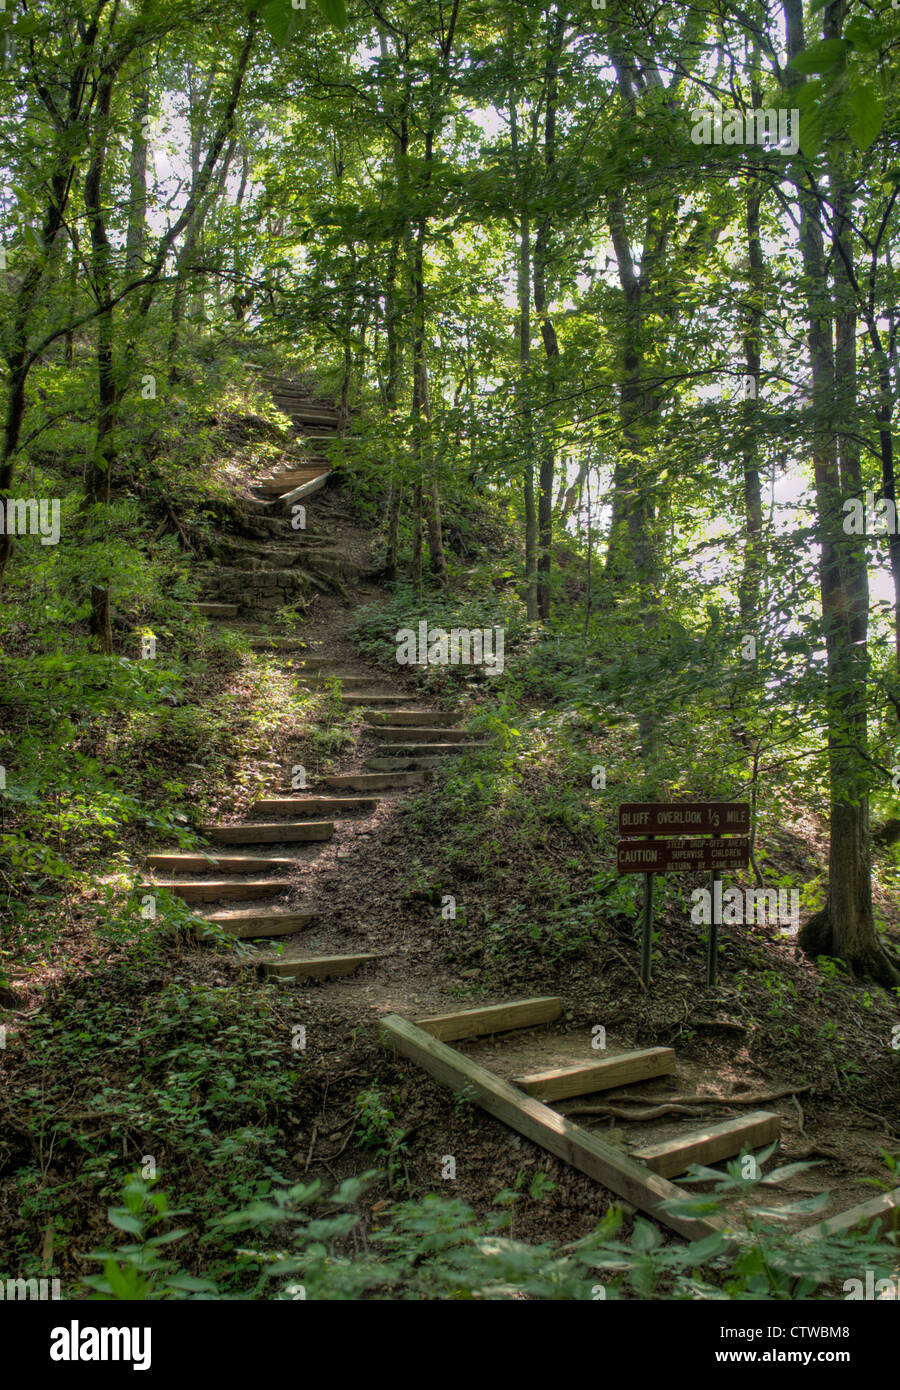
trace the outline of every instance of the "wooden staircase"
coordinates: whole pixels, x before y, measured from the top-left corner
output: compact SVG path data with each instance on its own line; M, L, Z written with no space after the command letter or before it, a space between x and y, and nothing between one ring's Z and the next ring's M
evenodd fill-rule
M146 858L151 875L138 889L143 896L164 889L198 906L198 938L215 939L217 931L247 941L263 942L263 949L252 948L247 960L266 975L282 980L305 980L348 975L380 959L375 953L317 954L302 950L295 938L315 925L317 914L313 905L283 901L292 893L291 872L300 861L299 854L314 856L333 836L337 822L373 816L381 800L376 793L419 789L444 756L486 746L471 740L462 727L460 712L422 708L416 698L358 660L344 661L291 636L271 636L246 623L241 626L255 652L274 655L302 686L315 691L330 681L338 681L342 703L363 709L362 738L379 740L363 771L322 776L316 786L299 794L280 787L253 803L248 820L234 823L207 823L197 827L209 845L201 851L159 851ZM237 617L237 606L210 601L196 604L197 611L210 621L228 623ZM277 956L264 951L265 940L284 937L285 947Z
M254 486L254 493L262 499L288 505L302 500L326 485L331 472L331 466L322 448L339 438L341 431L341 414L334 405L317 397L290 378L264 375L262 381L271 391L275 405L290 418L293 436L306 460L300 467L283 471L260 480Z

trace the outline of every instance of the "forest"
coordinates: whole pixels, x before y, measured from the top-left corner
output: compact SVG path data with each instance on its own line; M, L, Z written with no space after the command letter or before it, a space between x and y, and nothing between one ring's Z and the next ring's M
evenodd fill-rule
M817 1301L816 1325L847 1325L847 1302L900 1297L900 551L894 430L900 406L900 0L6 0L0 27L0 1299L28 1303L164 1303L502 1301L664 1303L743 1328L737 1303ZM98 1360L97 1345L63 1330L50 1360Z

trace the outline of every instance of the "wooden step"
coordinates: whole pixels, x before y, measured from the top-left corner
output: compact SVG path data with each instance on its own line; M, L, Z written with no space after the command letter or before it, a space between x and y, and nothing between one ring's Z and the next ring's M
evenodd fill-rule
M554 1022L562 1014L563 1002L559 996L538 996L496 1005L422 1018L415 1021L415 1026L444 1042L492 1034Z
M238 854L168 853L164 852L147 855L148 866L157 869L166 870L172 873L199 874L209 871L255 873L273 872L292 867L296 861L289 857L258 856L250 854Z
M440 757L452 755L463 756L472 752L483 751L491 746L486 742L453 742L447 741L417 742L408 741L394 745L390 744L376 748L374 757Z
M320 411L313 407L300 407L292 406L284 412L289 414L294 425L307 425L320 426L337 430L340 423L339 415L335 412ZM283 408L279 404L279 409Z
M335 823L327 821L254 823L213 825L200 826L201 834L224 843L274 843L323 841L332 838ZM286 860L284 862L291 863L296 861Z
M324 487L331 475L330 470L288 491L280 496L280 501L286 509L293 503L311 495Z
M267 960L261 964L265 973L280 978L318 978L347 975L351 973L367 962L379 958L373 954L349 954L301 958L285 957L275 960Z
M268 798L257 801L250 810L253 815L314 815L326 813L335 814L372 814L379 803L376 798L346 797L292 797Z
M237 617L240 605L202 601L193 604L195 611L204 616L214 618L232 618Z
M252 639L250 645L253 650L268 650L291 651L304 650L307 644L303 638L288 636L260 636Z
M874 1224L877 1231L892 1228L896 1230L900 1221L900 1186L873 1198L802 1229L794 1235L793 1239L804 1243L834 1235L843 1235L860 1227L870 1230Z
M216 925L230 935L239 939L291 935L307 927L316 917L312 908L292 911L275 909L250 912L227 910L205 915L205 920Z
M327 469L328 464L321 464L309 463L286 469L259 479L255 486L265 486L289 482L295 484L306 481L312 476L316 476Z
M256 492L265 496L277 497L301 485L320 477L330 470L319 468L310 468L265 478L251 485Z
M160 891L167 890L189 902L227 900L248 900L271 897L283 893L290 885L287 879L269 879L250 881L234 878L223 879L209 879L201 881L168 880L142 885L138 890L141 895L150 895Z
M396 727L405 726L423 726L427 728L444 728L457 724L462 717L461 713L415 709L411 710L384 711L372 708L364 711L366 720L380 727L385 724Z
M378 705L390 709L412 702L417 698L412 695L374 694L370 691L348 691L345 687L340 697L342 703L351 706L369 706ZM372 712L371 708L366 712L370 716Z
M747 1150L761 1148L780 1136L781 1117L773 1112L758 1111L738 1118L684 1133L673 1139L638 1149L633 1153L633 1157L642 1161L654 1172L663 1177L670 1177L684 1172L693 1164L711 1165Z
M325 776L321 780L324 785L336 788L345 788L359 791L376 790L390 790L424 786L426 779L425 772L415 772L385 773L371 772L369 773L339 774Z
M364 766L367 770L377 773L430 772L436 771L443 763L443 757L404 757L378 757L366 758Z
M366 686L379 686L391 693L396 689L384 675L373 675L354 667L348 663L334 663L330 666L322 666L311 669L301 662L294 660L291 665L297 679L309 685L322 683L329 679L339 679L345 684L353 682L352 689L361 689Z
M631 1051L597 1061L534 1072L514 1078L517 1085L529 1094L542 1101L551 1101L600 1091L648 1079L673 1072L676 1066L674 1049L664 1047Z
M421 739L423 743L445 744L472 741L472 735L468 730L436 726L402 726L396 727L390 723L364 726L363 732L373 734L392 743L394 742L411 746L410 740L413 736L417 741Z

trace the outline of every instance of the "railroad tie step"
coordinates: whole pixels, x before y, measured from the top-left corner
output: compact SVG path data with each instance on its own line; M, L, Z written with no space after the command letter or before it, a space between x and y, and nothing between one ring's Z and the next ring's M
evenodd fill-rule
M365 725L363 732L374 734L389 742L410 745L410 740L414 737L417 743L450 744L472 742L472 737L469 730L437 726L401 725L395 726L391 723Z
M350 789L359 791L403 789L422 786L426 783L426 773L421 771L391 773L375 772L331 775L321 778L324 785L338 789Z
M252 815L296 816L328 814L371 814L376 809L378 802L377 798L368 798L347 796L323 797L301 797L265 798L254 803L251 809Z
M231 844L307 842L325 841L332 837L334 829L333 820L311 821L210 825L200 826L201 832L208 838Z
M437 711L417 709L392 711L378 709L373 707L365 709L364 713L368 723L379 725L379 733L383 724L397 727L412 726L418 731L419 727L444 729L458 723L462 717L461 713L449 711Z
M379 746L374 753L374 757L409 757L413 758L450 756L451 755L463 756L469 753L485 750L490 746L487 742L460 741L456 742L446 741L412 742L408 738L406 742Z
M302 665L308 670L316 670L326 667L334 667L341 659L308 650L302 658ZM297 646L307 648L307 644L296 638ZM283 640L292 642L296 639L287 638ZM297 661L298 667L301 662Z
M264 973L279 978L320 978L346 975L355 971L362 965L379 957L374 953L301 957L283 957L271 960L265 960L259 963Z
M294 662L294 669L299 682L312 686L323 683L330 679L335 679L357 691L369 687L381 688L388 694L396 689L384 676L372 675L354 668L348 664L335 664L330 667L321 667L306 669Z
M870 1230L874 1223L877 1230L892 1229L896 1231L900 1215L900 1186L828 1218L817 1222L795 1233L792 1239L805 1243L834 1235L844 1235L860 1227Z
M252 640L250 646L254 650L303 651L306 646L305 641L298 637L284 636L280 635L268 637L264 635L260 635Z
M487 1035L555 1022L562 1015L563 1001L560 996L537 996L474 1009L424 1017L415 1021L415 1026L441 1041L446 1042Z
M361 706L367 706L366 715L370 718L373 712L373 707L376 706L385 711L397 709L402 705L412 703L416 697L412 695L388 694L373 694L369 691L349 691L344 687L341 696L341 702L346 705Z
M515 1083L529 1094L542 1101L550 1101L588 1094L653 1078L673 1072L676 1065L674 1050L665 1046L627 1052L601 1060L533 1072L515 1078Z
M666 1178L683 1173L693 1164L710 1165L749 1149L758 1149L779 1138L781 1122L779 1115L772 1112L758 1111L735 1119L683 1133L677 1137L660 1143L645 1146L634 1151L633 1157L642 1161L655 1173Z
M444 759L439 756L423 757L401 756L377 756L366 759L364 765L366 770L375 773L432 772L441 767Z
M307 927L315 918L316 914L312 908L291 911L273 909L254 911L227 910L204 914L204 920L238 939L291 935Z
M286 507L320 490L326 483L331 474L330 470L280 495L277 500Z
M293 866L296 860L285 856L262 856L249 854L195 853L160 852L147 855L147 862L150 867L178 874L196 874L211 870L251 874L282 871Z
M214 618L234 618L238 616L240 605L208 601L199 601L192 605L195 611L203 616Z
M289 880L268 878L250 881L236 878L186 881L175 879L143 884L138 889L141 895L151 895L160 891L168 891L188 902L228 900L248 900L272 897L285 892L290 886Z

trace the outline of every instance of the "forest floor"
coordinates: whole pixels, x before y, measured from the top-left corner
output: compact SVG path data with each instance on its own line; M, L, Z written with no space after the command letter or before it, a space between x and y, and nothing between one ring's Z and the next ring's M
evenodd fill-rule
M625 915L598 922L578 954L540 953L511 937L488 950L498 884L460 869L437 895L426 869L455 828L437 776L420 791L382 792L373 815L337 820L332 840L297 851L288 903L314 903L318 913L301 942L312 953L373 952L379 957L346 979L302 982L261 979L242 953L198 944L189 937L121 944L94 929L100 893L70 899L48 923L48 948L11 975L19 1006L10 1015L0 1120L0 1247L34 1269L75 1280L96 1266L88 1252L110 1240L106 1212L122 1177L150 1154L172 1206L190 1206L204 1192L183 1263L202 1271L213 1261L200 1220L261 1192L267 1176L336 1182L374 1167L383 1171L366 1198L374 1225L387 1200L447 1188L482 1213L501 1191L518 1190L511 1233L521 1240L571 1241L590 1232L613 1199L603 1187L515 1134L380 1045L377 1024L388 1012L415 1017L539 994L560 994L565 1005L559 1024L465 1044L464 1051L506 1077L544 1064L592 1060L592 1028L603 1025L611 1051L662 1045L676 1048L677 1074L640 1085L648 1103L672 1093L721 1097L721 1104L703 1106L695 1125L742 1113L729 1099L791 1091L764 1105L782 1117L781 1161L806 1158L816 1164L786 1184L786 1199L830 1192L829 1214L866 1200L894 1182L883 1157L899 1150L900 1054L891 1047L896 1005L884 992L823 975L780 929L762 925L723 928L718 986L706 988L703 932L683 916L660 912L653 984L646 990L638 979L639 929ZM347 596L316 594L299 631L312 648L361 664L348 630L356 608L383 600L383 590L367 582ZM367 556L371 538L338 491L319 497L317 516L350 555ZM634 1127L599 1115L579 1121L622 1147L670 1138L687 1122L678 1115ZM775 827L782 871L818 852L822 828L800 815ZM598 865L574 858L572 840L560 824L533 845L530 866L567 865L575 886ZM284 727L276 745L257 750L261 765L306 761L306 730ZM206 819L242 819L260 789L247 784L215 804L198 788ZM352 747L330 759L328 772L358 772L373 746L355 711ZM503 820L491 825L499 870L515 869L521 841L504 842ZM441 892L453 892L466 909L452 922L440 916ZM135 865L161 844L149 835L127 846ZM305 1051L291 1051L292 1028L306 1027ZM412 677L396 667L390 678L412 692ZM457 1160L453 1183L441 1179L447 1155ZM567 1104L615 1103L615 1092ZM544 769L533 769L534 796L542 796Z

